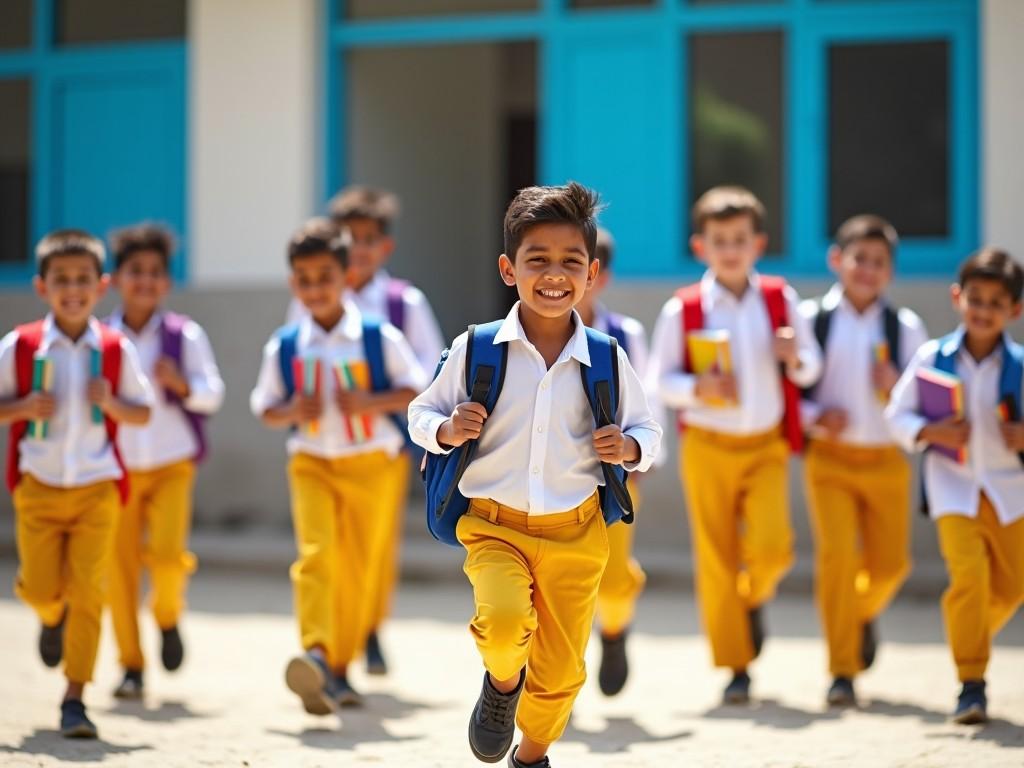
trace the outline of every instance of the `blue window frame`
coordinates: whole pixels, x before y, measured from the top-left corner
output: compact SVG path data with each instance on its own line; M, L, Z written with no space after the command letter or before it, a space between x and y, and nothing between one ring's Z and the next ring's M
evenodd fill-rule
M655 0L651 4L576 10L570 0L540 0L536 11L374 21L346 21L342 0L324 0L325 27L323 165L320 193L324 199L346 180L342 87L346 78L343 52L371 46L425 46L465 42L535 40L539 50L540 127L537 177L550 184L574 178L597 188L609 205L603 217L620 245L616 273L627 278L696 275L700 267L688 256L689 146L691 117L687 103L689 42L693 35L763 31L782 34L782 227L785 233L783 251L773 254L771 267L792 276L823 276L829 237L829 51L838 45L935 41L947 48L947 220L942 235L905 237L900 252L900 272L915 275L946 275L978 243L979 191L978 0L787 0L711 3L688 0Z
M57 45L55 24L56 0L34 0L31 43L28 47L0 49L0 81L14 80L27 81L32 93L29 115L29 151L28 248L23 259L8 259L0 264L0 284L26 284L33 271L31 248L46 232L58 227L81 227L105 237L111 229L145 219L166 222L185 242L186 224L185 186L186 160L186 47L183 39L117 43ZM174 259L174 277L182 281L187 273L185 249Z

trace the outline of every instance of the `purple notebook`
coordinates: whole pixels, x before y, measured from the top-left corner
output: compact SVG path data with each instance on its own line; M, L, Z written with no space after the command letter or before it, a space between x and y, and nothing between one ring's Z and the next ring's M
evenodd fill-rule
M918 370L916 376L918 389L919 411L929 422L939 421L950 416L963 416L964 412L963 386L961 380L955 375L933 368L926 367ZM966 462L966 448L954 449L932 444L929 449L948 457L952 460L962 464Z

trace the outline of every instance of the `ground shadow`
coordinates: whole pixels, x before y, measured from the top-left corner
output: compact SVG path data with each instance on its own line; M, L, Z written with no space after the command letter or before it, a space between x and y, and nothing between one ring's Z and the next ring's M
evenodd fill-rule
M927 734L924 738L938 740L953 740L986 741L1001 747L1024 749L1024 726L1001 718L992 718L986 724L977 726L959 726L955 732L946 732Z
M799 709L785 705L773 699L758 699L745 706L729 705L721 704L705 712L702 717L710 719L751 721L756 725L784 730L794 730L807 727L816 722L839 719L843 710L833 709L814 711Z
M150 706L150 703L144 700L129 700L117 699L113 707L106 710L107 713L131 717L147 722L160 723L171 723L181 720L214 717L218 713L198 713L193 711L183 702L173 700L161 701L157 706Z
M114 744L103 740L65 739L58 731L50 729L36 729L31 735L24 737L19 746L0 746L0 754L37 755L47 755L64 762L100 762L112 755L128 754L153 749L150 744L128 745Z
M905 702L894 702L878 699L867 699L858 707L859 711L869 714L876 714L891 717L915 717L926 723L945 723L948 719L948 713Z
M591 731L579 729L571 720L559 742L577 742L585 744L592 753L605 754L625 753L633 744L652 743L660 743L684 739L692 736L692 731L687 730L665 735L652 734L630 717L606 717L603 730Z

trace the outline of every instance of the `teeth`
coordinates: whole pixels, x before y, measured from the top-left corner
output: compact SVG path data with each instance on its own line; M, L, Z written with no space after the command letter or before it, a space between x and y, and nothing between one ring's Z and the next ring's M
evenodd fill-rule
M543 289L539 292L544 296L554 298L560 298L567 295L567 291L551 290L547 290Z

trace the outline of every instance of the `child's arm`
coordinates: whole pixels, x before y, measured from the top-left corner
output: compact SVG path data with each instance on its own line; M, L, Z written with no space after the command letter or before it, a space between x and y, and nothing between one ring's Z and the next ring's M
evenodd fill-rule
M435 315L425 295L417 288L410 286L405 289L403 300L406 308L405 336L421 368L425 371L432 373L444 348L444 339Z
M278 357L280 344L279 340L275 337L269 340L265 346L257 383L250 396L250 407L253 414L270 428L288 428L319 419L322 412L322 402L320 397L313 395L305 395L298 389L289 401L280 373Z
M410 434L414 442L426 450L436 454L448 453L453 448L470 437L473 430L469 422L475 418L467 415L475 411L478 417L483 409L479 406L472 408L465 402L470 400L464 384L465 374L467 334L463 333L453 343L447 359L433 382L410 403L408 410ZM482 427L484 414L479 423Z
M225 387L218 368L210 342L204 330L196 322L187 322L183 330L182 365L180 370L173 359L165 357L158 359L154 372L156 383L173 392L181 399L185 408L194 413L210 415L219 410L223 402Z
M794 289L787 285L784 296L787 306L787 315L790 321L790 328L780 328L776 330L774 345L776 357L785 365L788 378L799 387L806 388L815 383L821 375L823 363L821 350L814 335L810 320L799 308L800 300Z
M127 338L121 338L121 365L118 396L114 396L110 382L102 377L93 379L88 383L87 395L88 401L99 407L102 412L113 421L141 427L149 421L151 409L155 398L150 382L143 372L135 347Z
M681 318L682 302L676 297L672 297L663 307L656 322L653 333L647 375L650 391L656 394L665 406L675 409L685 409L700 404L697 392L698 376L683 371Z
M999 427L1005 445L1011 451L1024 454L1024 404L1018 402L1013 404L1017 412L1011 421L1000 421ZM1024 380L1022 380L1022 391L1024 391Z
M406 412L412 400L427 384L427 377L411 347L401 331L389 324L384 324L381 329L384 364L392 389L379 392L337 389L335 394L339 408L345 413L353 415L381 415Z
M43 420L52 418L56 410L56 399L51 393L41 392L32 392L24 397L17 397L17 384L15 370L15 350L18 337L17 332L11 331L0 342L0 425L26 420Z
M938 341L929 341L918 350L892 391L890 402L885 411L885 416L894 439L906 450L912 452L924 450L930 443L952 448L964 447L969 439L970 425L964 419L953 417L931 423L919 413L918 391L916 379L917 372L920 368L933 365L938 349Z
M916 313L903 307L899 310L900 340L900 360L879 361L874 364L872 375L872 384L875 391L890 396L902 373L911 362L917 350L928 341L927 331L923 322Z
M660 450L662 434L662 428L651 412L643 385L624 351L619 348L618 353L619 381L619 405L615 424L595 431L594 436L594 446L601 460L610 463L622 464L627 470L645 472L652 466Z

